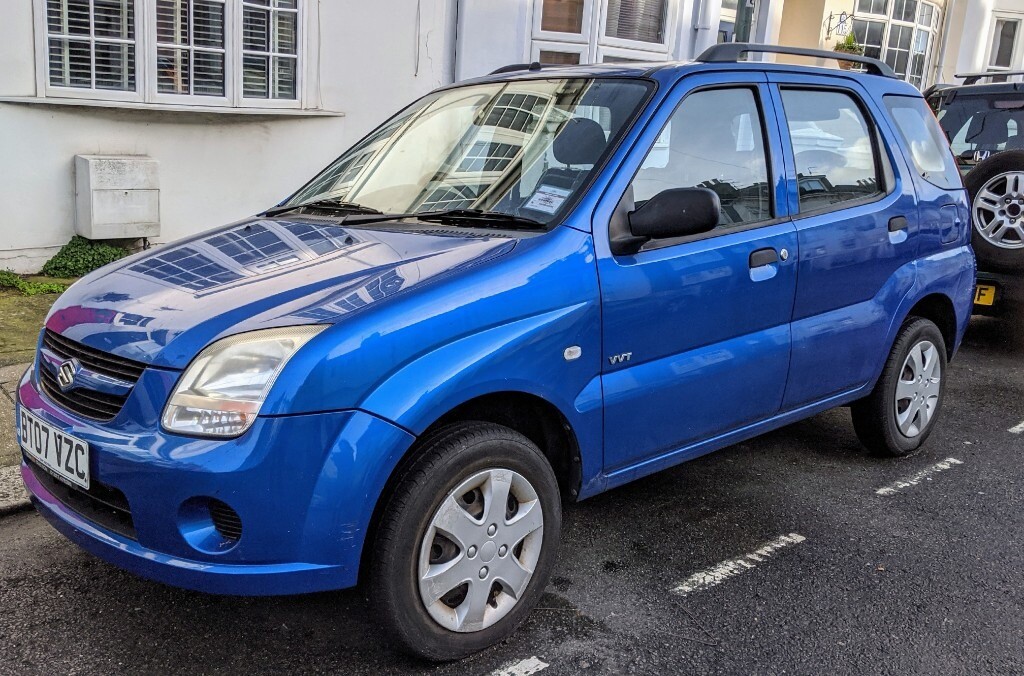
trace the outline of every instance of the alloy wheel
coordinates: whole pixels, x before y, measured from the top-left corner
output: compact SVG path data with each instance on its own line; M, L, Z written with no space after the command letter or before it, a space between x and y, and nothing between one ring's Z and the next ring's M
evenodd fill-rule
M973 201L973 221L976 229L985 240L998 247L1008 249L1024 248L1024 172L1007 172L991 178L978 192Z
M508 614L526 591L538 561L543 543L543 511L537 492L526 478L512 470L495 468L475 473L448 494L434 514L420 544L418 571L420 597L430 616L444 628L458 632L476 632L491 626Z
M910 350L904 362L896 387L895 406L896 422L901 433L908 438L915 438L927 428L937 409L941 390L941 361L937 347L930 341L924 340L915 344Z

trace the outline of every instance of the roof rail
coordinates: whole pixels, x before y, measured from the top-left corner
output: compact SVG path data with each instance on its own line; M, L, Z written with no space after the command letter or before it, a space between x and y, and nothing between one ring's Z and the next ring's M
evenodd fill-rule
M753 43L721 43L708 48L695 59L700 62L711 63L734 63L740 61L742 56L748 53L768 53L792 55L854 62L864 65L869 73L892 78L897 77L890 66L880 60L859 55L824 50Z
M542 64L536 61L531 63L512 64L501 67L491 72L490 75L512 72L523 71L538 71L542 68Z
M1024 75L1024 71L1020 70L992 70L984 72L956 74L956 78L964 79L963 85L972 85L977 83L979 79L1001 76L1007 76Z

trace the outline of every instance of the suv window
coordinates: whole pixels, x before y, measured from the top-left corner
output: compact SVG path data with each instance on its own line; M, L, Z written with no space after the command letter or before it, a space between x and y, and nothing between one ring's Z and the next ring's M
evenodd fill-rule
M962 184L960 175L944 135L935 118L923 99L906 96L886 95L883 100L905 145L909 149L913 163L918 173L926 180L942 188L949 189L961 188Z
M764 134L759 107L754 91L747 88L700 90L687 96L679 105L648 154L632 183L634 199L638 206L660 192L672 188L705 187L717 193L721 202L720 228L769 220L772 215Z
M947 97L942 93L934 96L929 100L955 156L966 162L972 162L982 159L992 152L1024 148L1024 99L1013 93L996 93L973 95L957 91L956 97Z
M851 95L837 91L784 89L781 93L795 159L798 182L800 211L805 212L831 208L835 205L882 194L875 148L870 129L860 107Z

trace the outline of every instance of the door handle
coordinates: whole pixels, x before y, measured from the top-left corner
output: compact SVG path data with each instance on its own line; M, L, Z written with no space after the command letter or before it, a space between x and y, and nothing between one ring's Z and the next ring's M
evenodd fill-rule
M895 216L890 219L888 223L888 231L891 233L908 230L908 220L903 216Z
M758 268L767 265L778 262L779 258L777 251L772 247L755 250L750 254L748 262L750 269Z

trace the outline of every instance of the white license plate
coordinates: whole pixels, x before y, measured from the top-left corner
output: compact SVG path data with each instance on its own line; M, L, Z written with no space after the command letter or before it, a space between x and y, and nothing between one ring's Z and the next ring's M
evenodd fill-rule
M18 428L20 445L31 458L59 479L82 487L88 490L90 486L89 447L88 443L55 428L19 406L18 411Z

